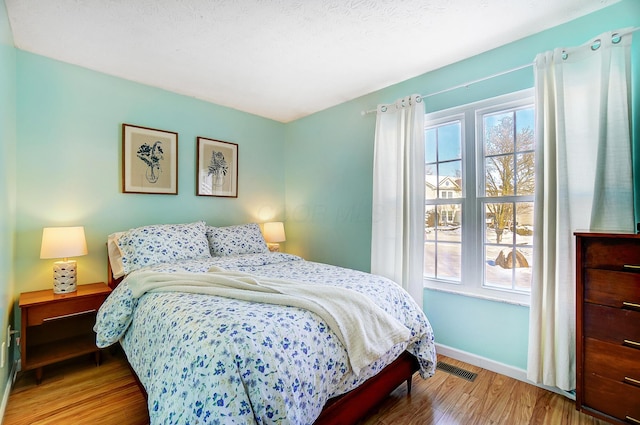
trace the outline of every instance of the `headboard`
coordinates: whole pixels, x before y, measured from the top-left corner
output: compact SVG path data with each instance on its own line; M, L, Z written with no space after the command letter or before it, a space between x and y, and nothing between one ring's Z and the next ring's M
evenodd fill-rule
M114 278L113 272L112 270L110 261L108 255L107 256L107 283L108 285L112 290L116 288L123 279L124 277L122 276L118 278Z

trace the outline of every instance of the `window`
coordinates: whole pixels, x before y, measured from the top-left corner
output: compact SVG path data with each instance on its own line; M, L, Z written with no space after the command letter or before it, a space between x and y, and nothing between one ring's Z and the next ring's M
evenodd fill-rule
M533 244L534 148L534 111L532 91L525 91L426 115L425 135L425 246L424 269L425 286L485 297L528 304L530 291Z

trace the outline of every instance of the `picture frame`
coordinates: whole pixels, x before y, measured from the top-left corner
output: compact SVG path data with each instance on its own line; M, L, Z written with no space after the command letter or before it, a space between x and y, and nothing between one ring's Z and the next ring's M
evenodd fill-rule
M197 196L209 196L238 198L238 144L202 137L197 137L196 189Z
M122 193L155 194L165 194L178 195L178 133L134 125L124 123L122 127Z

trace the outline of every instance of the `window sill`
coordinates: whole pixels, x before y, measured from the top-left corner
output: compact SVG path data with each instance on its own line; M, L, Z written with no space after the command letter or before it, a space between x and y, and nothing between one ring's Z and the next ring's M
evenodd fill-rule
M425 283L424 288L425 289L447 293L480 299L490 301L503 303L525 307L530 307L530 295L510 294L511 298L506 298L497 296L493 296L485 293L478 293L470 291L466 291L457 289L443 288L443 287ZM490 290L486 290L482 292L487 292ZM524 300L525 296L528 300Z

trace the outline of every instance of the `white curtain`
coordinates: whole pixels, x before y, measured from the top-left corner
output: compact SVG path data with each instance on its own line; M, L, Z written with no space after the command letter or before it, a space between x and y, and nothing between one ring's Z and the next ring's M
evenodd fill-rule
M566 390L575 389L575 245L573 232L579 230L634 231L634 223L630 127L630 32L620 31L602 34L594 41L576 48L560 49L539 54L535 60L536 119L536 172L534 256L528 358L528 380Z
M407 290L421 308L423 304L424 198L425 185L424 180L424 103L419 95L414 95L398 100L395 104L378 106L377 114L374 153L371 272L390 278Z

